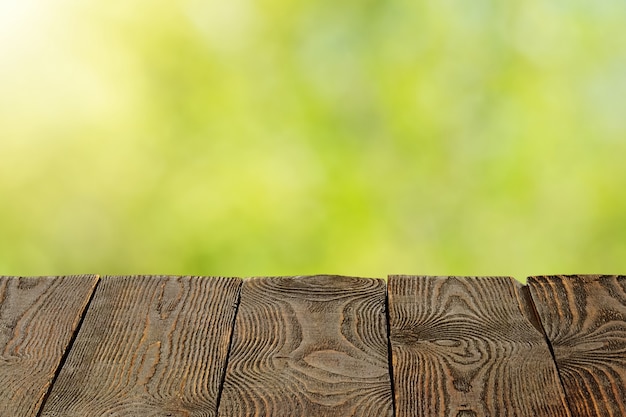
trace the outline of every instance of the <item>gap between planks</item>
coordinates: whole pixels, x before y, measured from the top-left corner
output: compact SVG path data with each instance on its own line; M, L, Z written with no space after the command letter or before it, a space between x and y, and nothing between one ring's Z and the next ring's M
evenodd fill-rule
M56 370L52 380L45 395L44 396L38 411L36 417L40 417L49 398L53 388L63 367L65 364L79 332L83 324L86 315L92 302L98 286L100 282L100 275L95 275L96 281L85 307L81 313L80 318L78 323Z

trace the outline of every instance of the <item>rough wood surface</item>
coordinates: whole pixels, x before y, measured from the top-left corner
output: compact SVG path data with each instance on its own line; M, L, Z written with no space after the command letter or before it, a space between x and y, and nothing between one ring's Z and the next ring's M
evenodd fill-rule
M389 283L389 305L396 412L397 416L469 417L532 416L553 417L570 415L565 400L556 369L543 333L534 325L535 319L527 304L520 284L507 277L476 278L406 276L391 276Z
M42 413L44 417L91 417L108 416L195 417L215 415L218 396L228 349L240 283L237 279L222 278L133 276L102 278L72 349L60 373Z
M0 277L0 416L14 417L35 416L60 364L97 282L97 276L66 276L62 277Z
M393 412L388 362L384 281L332 276L314 276L283 278L255 278L244 282L219 414L224 417L245 416L301 417L391 416Z
M539 276L529 278L529 286L547 335L552 345L569 404L574 415L580 417L595 416L610 417L626 417L626 276L609 276L591 275L589 276Z

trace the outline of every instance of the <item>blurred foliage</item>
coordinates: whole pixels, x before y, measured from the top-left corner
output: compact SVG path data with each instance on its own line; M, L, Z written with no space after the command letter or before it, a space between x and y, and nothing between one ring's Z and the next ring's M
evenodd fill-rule
M547 273L626 273L626 38L623 34L626 2L561 0L461 1L366 0L289 2L282 0L87 1L71 0L0 0L0 274L156 273L248 276L329 273L380 277L392 273L526 276Z

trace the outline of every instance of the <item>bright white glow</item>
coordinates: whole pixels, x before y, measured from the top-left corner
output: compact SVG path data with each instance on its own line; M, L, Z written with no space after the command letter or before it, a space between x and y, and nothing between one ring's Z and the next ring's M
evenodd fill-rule
M0 47L4 48L7 43L11 43L20 42L25 35L32 32L45 16L48 11L49 0L0 0Z
M113 45L97 37L98 27L85 20L84 9L80 8L77 0L0 0L0 154L6 154L9 146L26 149L56 136L50 132L62 132L81 124L92 125L112 120L121 115L129 114L128 107L132 105L131 90L125 83L126 76L118 76L120 67L125 69L124 56L121 52L113 53Z

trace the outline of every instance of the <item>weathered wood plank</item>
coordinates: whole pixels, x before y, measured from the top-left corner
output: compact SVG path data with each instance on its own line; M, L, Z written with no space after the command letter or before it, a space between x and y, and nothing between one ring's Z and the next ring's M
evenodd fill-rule
M42 277L0 277L0 416L36 416L80 320L98 279L95 275L85 276Z
M274 417L313 416L335 417L356 416L391 416L393 411L388 361L384 281L333 276L311 276L282 278L258 278L246 280L242 288L241 302L236 321L232 347L219 412L219 416L270 416Z
M574 415L580 417L594 416L611 417L626 417L626 276L611 276L589 275L587 276L539 276L529 278L529 286L548 338L552 344L554 353L570 407Z
M396 415L400 417L416 416L487 417L513 416L524 417L532 416L553 417L570 415L549 348L527 303L520 284L507 277L480 278L407 276L390 276L389 284L390 333L395 393Z
M44 406L42 417L152 416L184 417L215 416L241 280L225 278L134 276L130 277L106 277L102 278L71 351Z

